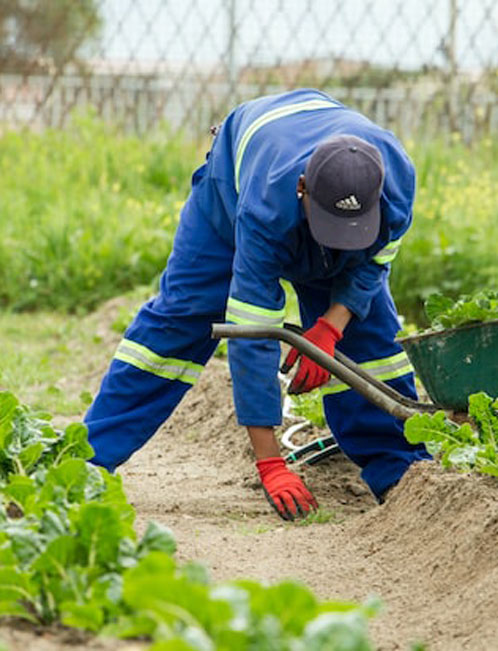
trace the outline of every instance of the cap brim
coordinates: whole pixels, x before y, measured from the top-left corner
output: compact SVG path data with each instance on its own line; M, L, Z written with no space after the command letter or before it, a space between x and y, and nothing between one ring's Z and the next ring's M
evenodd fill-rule
M325 210L309 196L310 204L309 226L313 237L318 243L331 248L342 250L358 250L367 248L375 242L379 234L381 219L380 202L376 201L372 207L360 216L342 217L337 216Z

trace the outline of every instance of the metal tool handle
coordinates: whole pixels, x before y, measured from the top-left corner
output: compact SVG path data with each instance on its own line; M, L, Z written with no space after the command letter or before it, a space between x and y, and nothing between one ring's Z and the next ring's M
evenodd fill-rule
M414 406L407 406L407 398L390 387L389 393L378 387L379 380L375 379L363 369L358 373L356 367L354 370L342 362L329 355L300 335L288 328L256 326L248 326L224 324L212 324L212 338L245 338L256 339L260 338L281 340L296 348L302 353L324 368L350 387L357 391L370 402L395 417L404 420L421 411L437 411L437 406L425 405L421 410L418 402L412 401ZM355 362L344 356L349 361L353 366Z
M334 358L376 387L382 392L394 399L397 402L418 411L433 412L438 408L432 403L425 403L414 400L401 394L388 384L379 380L339 350L335 350ZM284 323L284 328L301 336L304 332L304 329L292 323Z

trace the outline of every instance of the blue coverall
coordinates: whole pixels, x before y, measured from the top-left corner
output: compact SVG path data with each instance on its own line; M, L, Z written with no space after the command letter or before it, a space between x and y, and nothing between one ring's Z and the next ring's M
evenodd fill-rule
M304 89L252 100L236 108L222 123L206 162L193 175L191 193L182 210L172 252L162 276L158 296L144 304L119 345L98 394L86 417L95 463L113 470L149 439L194 384L218 343L210 338L211 323L225 321L242 324L282 325L285 297L279 279L289 279L297 292L304 329L311 327L333 302L345 305L354 313L337 348L409 397L416 397L412 369L399 344L393 341L400 326L387 283L390 264L411 221L415 182L414 168L395 136L361 115L314 89ZM376 243L366 250L348 251L324 248L312 238L295 186L318 143L339 134L353 134L375 145L381 152L386 173L381 200L382 224ZM362 476L376 497L397 482L412 462L429 457L422 446L409 445L402 434L402 423L375 407L334 378L323 389L326 419L344 452L362 468ZM271 427L281 424L281 395L277 376L281 349L277 341L236 339L229 342L229 360L237 418L241 425Z

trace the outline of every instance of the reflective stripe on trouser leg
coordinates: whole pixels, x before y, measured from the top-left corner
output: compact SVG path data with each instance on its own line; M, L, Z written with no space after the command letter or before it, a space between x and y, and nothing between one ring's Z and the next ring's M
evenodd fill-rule
M423 445L413 446L408 443L403 434L403 423L370 403L357 393L336 380L332 380L331 386L323 397L325 414L328 424L344 452L362 468L362 476L375 495L379 496L390 486L399 480L412 462L429 457ZM344 331L344 337L336 347L356 362L362 365L405 395L416 398L413 374L400 345L394 341L399 325L395 308L386 283L374 300L367 318L363 321L353 318ZM329 304L329 294L324 291L305 289L297 286L296 290L300 301L304 328L310 327L319 315L325 312Z
M162 378L173 380L177 380L184 383L193 385L199 377L202 370L203 366L185 359L169 358L162 357L150 349L130 339L125 338L119 345L114 358L130 365Z
M85 420L89 429L89 440L95 451L94 463L104 466L111 470L125 461L137 450L144 445L160 426L171 414L184 395L196 382L181 374L175 379L166 377L161 373L152 372L140 363L136 364L131 357L128 361L121 353L122 343L117 352L103 381L98 395L87 414ZM207 338L191 344L189 353L195 355L197 359L204 357L207 361L216 346L216 342ZM197 369L202 368L202 364L196 364ZM191 333L194 328L190 325Z
M158 296L144 304L128 329L103 380L100 391L85 418L89 431L89 440L95 451L93 462L112 470L127 459L146 442L169 416L185 394L194 384L217 345L210 337L212 322L223 321L230 279L233 254L231 249L223 243L190 199L182 211L182 217L175 239L173 250L160 283L161 290Z

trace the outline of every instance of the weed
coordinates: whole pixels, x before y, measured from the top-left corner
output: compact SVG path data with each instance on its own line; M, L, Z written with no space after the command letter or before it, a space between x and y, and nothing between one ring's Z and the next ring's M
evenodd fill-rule
M343 521L343 517L336 511L331 511L320 507L315 511L313 511L304 519L297 521L298 526L309 526L315 524L325 524L330 523L335 524L339 524Z

